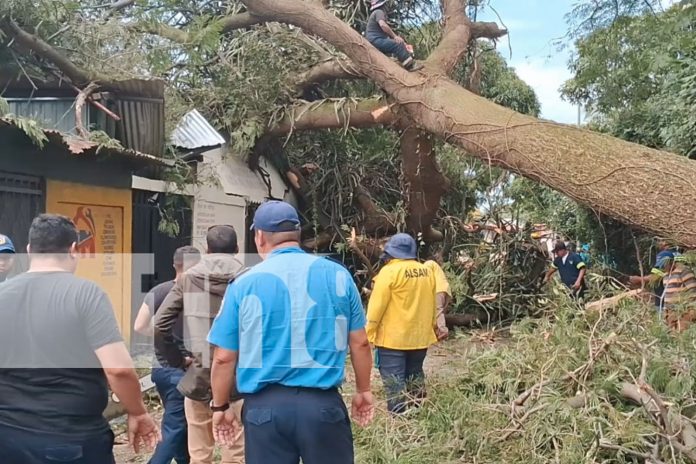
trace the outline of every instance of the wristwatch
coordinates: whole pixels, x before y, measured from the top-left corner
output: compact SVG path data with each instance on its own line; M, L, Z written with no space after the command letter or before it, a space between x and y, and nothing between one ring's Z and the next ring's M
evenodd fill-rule
M212 412L223 412L229 409L230 405L229 403L225 403L225 404L219 406L215 406L212 400L211 400L210 404L210 408Z

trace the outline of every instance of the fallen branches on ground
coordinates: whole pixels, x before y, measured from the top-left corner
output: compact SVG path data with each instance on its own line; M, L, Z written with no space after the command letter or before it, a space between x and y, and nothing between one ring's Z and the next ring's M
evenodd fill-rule
M422 463L463 462L485 464L508 462L527 464L542 462L578 463L659 464L684 464L696 462L694 418L696 414L696 352L693 348L694 327L682 333L671 332L656 316L652 305L625 298L611 310L584 312L568 302L555 303L553 316L522 319L510 328L510 337L494 344L468 345L456 370L443 371L437 379L431 378L428 405L398 427L391 429L388 435L359 431L356 436L361 454L357 457L362 462L387 462L396 458Z

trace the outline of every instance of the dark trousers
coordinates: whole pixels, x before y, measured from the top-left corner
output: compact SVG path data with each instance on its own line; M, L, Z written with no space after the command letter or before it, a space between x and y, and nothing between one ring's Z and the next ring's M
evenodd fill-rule
M378 38L371 41L372 45L383 53L389 56L396 56L399 61L403 63L405 61L409 58L411 58L411 55L406 48L405 44L396 42L395 40L388 38Z
M408 409L409 404L419 405L426 395L423 365L428 349L410 350L396 350L378 347L379 368L387 398L387 406L389 411L393 413L401 413Z
M271 385L257 393L244 396L243 420L245 437L245 452L246 464L298 464L301 458L303 464L354 464L353 440L350 421L345 404L337 389L325 390L286 387L278 385Z
M161 423L162 433L162 438L149 462L151 464L170 464L173 458L179 464L189 464L189 458L187 440L187 424L184 409L184 397L176 388L185 371L181 369L166 367L152 369L152 379L155 384L163 404L164 412Z
M26 430L0 425L0 463L5 464L54 464L59 463L82 464L114 464L113 448L114 436L110 429L93 435L72 434L63 429L60 434L45 433L32 430Z

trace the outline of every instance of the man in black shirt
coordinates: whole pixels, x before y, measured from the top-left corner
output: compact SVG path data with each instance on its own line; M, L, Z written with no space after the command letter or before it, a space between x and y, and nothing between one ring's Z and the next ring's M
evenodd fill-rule
M153 368L151 377L156 386L164 408L164 414L162 420L162 439L149 462L151 464L170 464L173 458L177 464L187 464L189 460L187 441L187 426L184 408L184 397L177 389L177 385L185 373L184 369L170 366L166 357L155 347L156 364ZM164 300L179 278L186 270L200 261L200 251L193 246L185 246L177 249L173 256L173 266L176 272L175 280L162 283L154 287L146 296L135 322L134 329L144 335L153 336L153 318ZM179 316L172 334L180 342L181 350L185 350L183 343L183 320Z
M84 464L113 464L113 434L102 414L108 402L108 383L128 413L129 438L137 453L141 442L154 446L159 438L158 428L145 409L133 363L121 336L107 295L95 283L73 276L77 266L77 231L73 223L64 216L43 214L33 220L30 231L28 251L31 263L29 271L0 285L0 433L0 461L4 464L51 464L57 462Z

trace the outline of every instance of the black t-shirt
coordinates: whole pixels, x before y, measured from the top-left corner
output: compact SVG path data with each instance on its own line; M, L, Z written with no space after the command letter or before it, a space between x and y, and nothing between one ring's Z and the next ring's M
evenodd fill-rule
M108 387L106 377L95 353L96 349L122 340L110 301L105 293L95 283L79 278L68 272L41 272L22 274L0 285L0 423L18 428L75 435L87 435L103 431L109 426L102 414L108 402Z
M152 288L146 296L145 299L145 303L148 307L151 317L154 317L168 294L175 285L175 281L170 281L164 282ZM180 315L173 329L173 336L182 350L185 350L183 342L183 317ZM155 356L158 364L156 365L163 367L168 367L169 365L165 356L158 350L156 345L155 350Z

